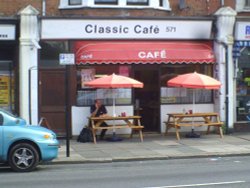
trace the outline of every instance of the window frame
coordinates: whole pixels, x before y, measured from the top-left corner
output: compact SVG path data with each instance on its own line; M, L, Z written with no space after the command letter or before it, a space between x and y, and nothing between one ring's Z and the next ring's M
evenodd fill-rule
M250 0L245 0L245 7L250 7Z
M250 12L250 1L248 0L237 0L237 2L235 4L235 10L238 12Z
M171 10L169 2L169 0L147 0L147 5L143 3L127 4L127 0L116 0L117 2L117 4L112 4L106 3L108 4L103 3L97 4L96 5L95 0L81 0L81 3L73 5L71 5L69 4L69 0L60 0L59 7L57 8L62 9L83 8L123 8L127 8L131 9L131 8L150 9L156 9L169 11Z

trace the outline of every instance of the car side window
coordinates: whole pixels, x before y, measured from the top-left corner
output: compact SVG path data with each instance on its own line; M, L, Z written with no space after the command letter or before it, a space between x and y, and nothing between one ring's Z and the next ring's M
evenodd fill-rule
M4 119L2 114L0 112L0 126L4 125L3 124L3 121Z

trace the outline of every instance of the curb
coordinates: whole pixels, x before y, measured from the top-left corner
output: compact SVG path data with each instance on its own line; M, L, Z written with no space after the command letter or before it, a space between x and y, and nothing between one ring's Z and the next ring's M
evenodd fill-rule
M146 157L128 158L123 158L105 159L87 160L89 159L83 160L69 160L53 161L46 163L44 163L45 165L50 164L54 165L61 164L84 164L103 163L124 162L139 161L160 160L165 160L182 159L201 158L209 158L228 157L245 156L249 156L250 154L250 153L245 153L229 154L222 153L218 154L202 154L198 155L182 156L164 156Z

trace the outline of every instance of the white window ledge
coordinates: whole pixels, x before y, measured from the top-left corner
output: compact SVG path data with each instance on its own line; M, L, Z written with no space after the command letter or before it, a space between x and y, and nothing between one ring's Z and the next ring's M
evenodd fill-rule
M103 8L120 9L154 9L158 10L171 11L171 8L167 7L166 8L164 7L160 7L144 6L122 6L112 5L114 6L110 5L97 5L89 6L75 5L72 5L68 6L60 6L57 8L62 9L72 9L89 8Z
M250 12L250 7L248 8L244 7L246 8L239 10L236 11L239 12Z

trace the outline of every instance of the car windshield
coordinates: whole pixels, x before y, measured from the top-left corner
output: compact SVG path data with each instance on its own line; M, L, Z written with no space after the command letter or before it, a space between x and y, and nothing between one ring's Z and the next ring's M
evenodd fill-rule
M16 117L18 117L8 111L1 108L0 107L0 112L2 112L9 115L9 116Z

